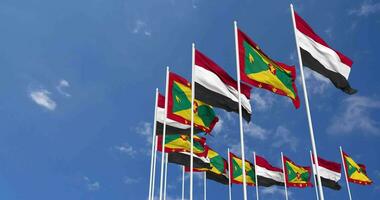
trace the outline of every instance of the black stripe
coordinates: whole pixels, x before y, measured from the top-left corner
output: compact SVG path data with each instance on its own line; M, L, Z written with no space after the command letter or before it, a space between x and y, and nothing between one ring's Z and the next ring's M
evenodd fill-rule
M284 186L284 183L276 181L276 180L261 176L257 176L258 181L257 179L257 181L259 186L268 187L275 185L280 186Z
M166 133L167 135L180 134L185 135L189 135L191 134L191 130L190 128L186 129L182 129L175 127L166 125ZM157 121L156 128L156 135L162 135L163 131L163 124ZM194 134L196 134L201 132L203 131L195 127L194 128Z
M322 186L335 190L340 190L341 188L341 187L338 182L332 181L334 180L327 179L323 177L321 177ZM314 177L317 179L317 176ZM318 186L318 182L317 180L317 184Z
M168 156L168 162L171 163L182 165L188 167L190 167L190 155L181 153L169 153ZM206 168L211 169L211 167L209 163L206 163L200 159L195 157L193 157L193 167L196 168Z
M340 89L346 93L352 95L350 94L354 94L358 91L357 90L352 88L347 80L342 74L335 72L329 70L324 66L316 59L306 50L300 48L301 52L302 61L305 66L324 76L329 79L333 83L336 88Z
M217 174L213 172L209 171L207 171L206 174L206 178L217 182L223 184L228 185L229 183L228 177L224 176L226 175L221 174Z
M198 83L195 83L195 98L205 103L215 107L223 109L229 112L234 112L239 113L239 109L238 102L236 102L225 96L213 91L208 89L202 85ZM251 114L248 113L246 109L242 106L242 114L244 119L248 122L249 122L251 118Z

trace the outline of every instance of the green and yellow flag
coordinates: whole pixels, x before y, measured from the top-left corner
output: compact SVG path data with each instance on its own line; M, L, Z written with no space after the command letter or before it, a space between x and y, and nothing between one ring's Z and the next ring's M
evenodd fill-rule
M297 93L297 89L295 84L296 74L295 67L288 66L282 63L277 62L268 57L259 47L256 43L251 40L244 32L238 30L238 42L240 69L240 73L241 79L245 82L257 87L266 89L280 95L287 96L292 100L295 107L299 109L300 101Z
M230 158L229 163L231 166L230 176L231 178L231 183L238 184L243 184L243 176L242 163L243 165L242 159L230 152ZM253 164L247 161L245 161L246 181L247 185L254 186L255 184L255 176Z
M363 185L367 185L372 184L372 180L370 179L366 173L366 169L365 165L359 164L358 164L349 156L344 152L342 152L343 154L344 162L344 166L346 170L347 174L346 175L348 179L348 181L354 183Z
M286 178L286 183L288 187L297 187L304 188L302 187L312 186L311 181L310 183L311 172L311 168L297 165L295 163L285 156L283 156L284 169Z
M165 140L165 149L164 149L166 153L181 152L186 152L190 153L191 151L191 143L190 136L186 135L174 134L172 135L166 135ZM194 135L193 150L194 154L198 155L199 156L205 157L207 156L208 148L206 144L206 139L203 137L201 137ZM163 136L159 134L157 144L157 149L158 151L162 151L162 140Z
M168 116L169 118L184 124L191 124L191 84L185 79L178 75L174 73L170 72L169 77L168 105ZM218 118L215 113L211 106L199 100L194 100L194 126L208 133L210 133L217 122Z

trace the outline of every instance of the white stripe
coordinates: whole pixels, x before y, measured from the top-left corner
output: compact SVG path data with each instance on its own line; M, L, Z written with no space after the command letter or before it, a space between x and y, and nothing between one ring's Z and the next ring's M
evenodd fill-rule
M199 84L210 90L220 94L230 99L238 104L238 91L234 88L232 86L228 85L221 80L217 75L210 71L202 67L195 65L194 76L194 81ZM247 112L251 114L252 112L250 103L248 98L244 95L241 95L242 103L241 101L243 108L248 111Z
M257 176L261 176L267 178L275 180L275 181L283 183L284 182L283 178L283 174L282 172L272 171L260 166L256 165L256 170Z
M320 175L320 176L326 179L327 179L337 182L339 181L341 177L341 173L340 173L333 171L321 166L318 167ZM315 168L315 164L313 164L314 171L316 171Z
M337 53L333 50L321 44L320 44L298 30L296 30L296 34L299 45L301 48L307 51L326 68L331 71L336 72L341 74L348 80L349 75L351 68L342 62L341 61Z
M210 163L210 159L207 157L202 157L195 154L193 154L193 157L198 159L204 162L205 163ZM179 152L177 153L184 154L189 156L192 154L189 152Z
M186 125L175 121L168 118L166 118L166 125L169 126L178 128L183 129L189 129L191 128L190 125ZM157 107L157 121L163 124L164 119L165 111L163 108L159 107Z

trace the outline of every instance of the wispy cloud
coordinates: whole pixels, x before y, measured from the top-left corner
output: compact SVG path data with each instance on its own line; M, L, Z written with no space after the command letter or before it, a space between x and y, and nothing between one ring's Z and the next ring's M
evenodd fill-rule
M123 183L124 182L126 184L135 184L140 182L141 180L141 178L136 178L128 177L124 177Z
M266 93L256 92L252 94L251 95L252 100L253 108L258 111L265 111L269 109L273 106L275 99L274 95L266 91L263 91Z
M347 12L351 15L362 16L368 16L372 14L374 14L380 12L380 3L378 2L374 3L371 1L364 1L358 8L352 9Z
M152 127L153 126L152 123L148 122L140 122L136 128L135 129L136 132L141 135L145 138L147 139L149 145L150 144L152 143L152 136L153 132Z
M90 180L90 178L86 176L84 176L83 179L86 185L86 188L90 191L96 191L100 189L100 183L98 181L94 181Z
M216 124L213 130L213 134L214 132L216 136L217 135L222 131L223 127L223 125L224 121L221 119L219 119L219 120Z
M56 87L57 91L62 95L66 97L70 97L72 96L68 93L64 91L64 89L70 87L70 85L68 81L63 79L62 79Z
M134 157L137 153L137 152L131 145L127 144L125 144L118 146L114 146L114 149L120 152L121 153L125 154L131 157Z
M298 140L293 134L291 134L290 130L283 126L278 126L273 136L273 141L272 146L277 148L287 145L285 146L290 146L291 150L296 151L298 144L299 141Z
M305 78L307 81L307 87L309 92L310 90L312 94L323 94L325 91L329 86L329 84L331 84L330 80L323 76L318 73L315 72L306 67L304 69L304 74ZM302 85L302 82L301 77L298 77L299 84Z
M32 90L29 95L34 102L40 106L41 106L51 111L53 111L55 110L57 105L55 101L50 98L50 93L48 90L42 89L38 89L36 90Z
M244 127L243 125L244 132L246 135L256 139L264 140L267 139L268 135L269 135L269 131L265 129L258 125L251 122L249 123L244 123Z
M372 118L371 115L375 113L374 111L380 109L380 100L373 99L368 97L354 95L356 96L351 96L343 100L341 108L339 113L332 118L331 123L327 130L329 133L338 134L345 134L352 133L354 130L363 131L366 133L364 134L380 135L380 122Z
M283 188L275 187L268 187L264 188L258 191L264 195L272 195L279 194L283 196L285 196L285 192ZM291 197L292 196L292 192L290 191L288 191L288 197Z
M141 19L137 19L139 20L136 20L134 26L132 30L132 33L137 34L142 34L149 37L150 36L152 35L151 31L149 30L147 25L145 21L142 21Z

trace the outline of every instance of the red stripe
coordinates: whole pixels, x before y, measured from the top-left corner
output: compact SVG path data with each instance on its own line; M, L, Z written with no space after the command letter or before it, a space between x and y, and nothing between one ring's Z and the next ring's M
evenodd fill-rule
M163 108L164 110L165 106L165 97L161 94L159 93L158 100L157 104L158 102L158 107Z
M294 11L296 26L298 30L312 39L316 42L336 52L340 59L342 63L343 63L350 67L352 66L353 62L352 60L343 54L336 50L330 47L322 38L317 35L311 27L307 24L305 20L304 20Z
M338 163L332 161L326 160L320 157L318 157L318 163L320 167L323 167L329 170L339 173L341 173L341 165L342 164ZM314 155L312 155L313 159L313 163L315 163L314 160Z
M230 75L213 61L206 56L204 54L197 50L195 50L195 65L196 65L205 69L215 74L226 84L231 86L237 90L238 90L237 83L237 81L233 79ZM250 98L250 93L251 87L247 85L242 83L241 86L241 93L245 95L249 100Z
M302 184L297 184L289 182L288 177L288 170L284 170L285 172L286 182L287 186L294 187L306 187L310 186L311 187L312 185L310 181L310 177L312 176L311 169L311 167L307 166L300 166L296 164L288 158L285 156L283 156L284 169L286 169L286 162L289 162L298 167L306 169L308 171L309 175L307 182L308 183Z
M275 167L274 167L266 160L262 157L257 155L256 156L256 165L257 165L266 169L270 171L281 172L282 174L283 170L282 169Z

